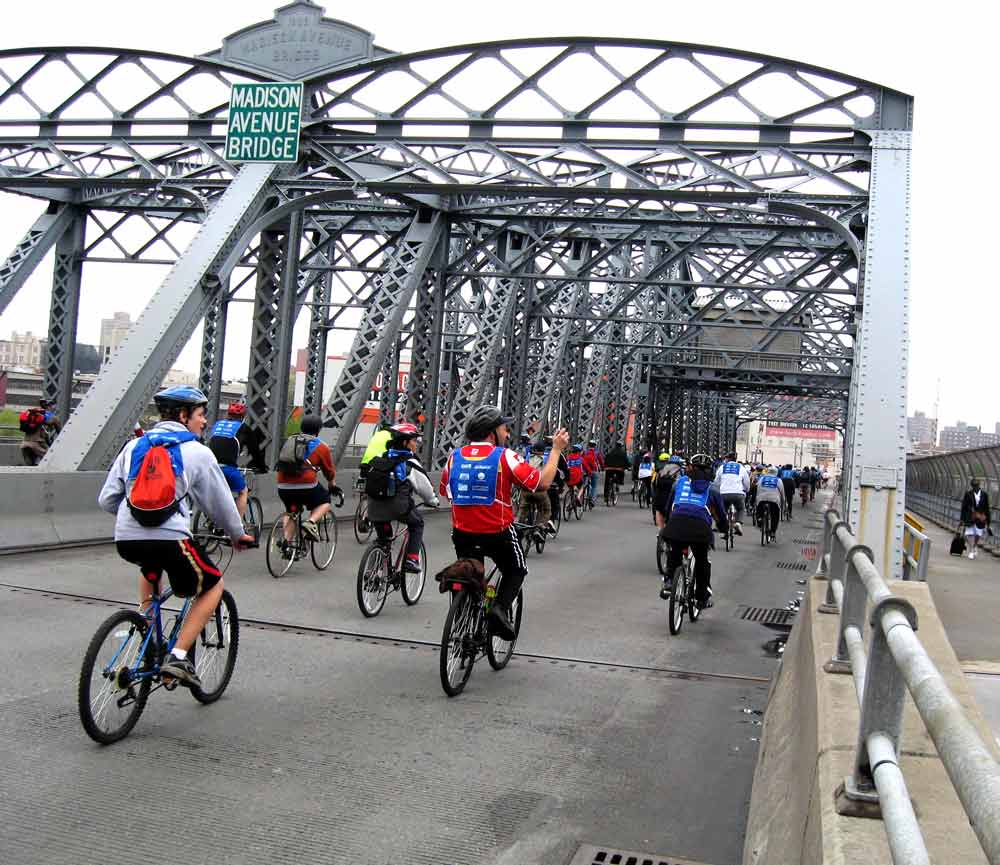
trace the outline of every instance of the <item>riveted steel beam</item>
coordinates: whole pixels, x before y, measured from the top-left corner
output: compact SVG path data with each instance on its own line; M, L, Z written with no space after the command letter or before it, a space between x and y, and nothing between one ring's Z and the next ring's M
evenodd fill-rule
M53 246L64 234L70 224L81 218L79 211L75 208L68 206L57 206L53 204L43 215L42 213L0 267L0 313L1 315L39 263Z

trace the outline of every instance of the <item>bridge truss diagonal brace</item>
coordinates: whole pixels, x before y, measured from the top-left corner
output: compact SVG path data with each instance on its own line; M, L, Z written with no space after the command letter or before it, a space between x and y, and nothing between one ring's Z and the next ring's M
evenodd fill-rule
M42 213L0 267L0 313L1 315L40 262L64 233L77 216L75 209L67 205L56 210Z
M64 427L41 465L44 471L73 471L83 469L101 469L109 465L203 316L229 275L215 270L241 240L244 232L263 209L271 179L280 167L275 164L246 165L232 181L147 306L114 357L104 368Z
M397 339L404 315L417 286L423 278L440 241L444 221L438 213L425 222L419 212L390 258L371 299L353 343L349 357L332 392L324 413L324 425L333 431L333 458L338 462L346 450L350 437L358 422L372 386L390 348Z
M598 423L597 418L604 400L602 398L609 392L603 385L608 364L609 347L607 342L613 329L613 322L604 322L595 330L595 343L592 347L581 398L580 419L581 438L590 439L592 431ZM602 309L605 313L615 306L624 290L624 284L618 284L606 296Z
M447 421L439 440L434 463L435 468L442 468L451 450L463 442L465 424L472 411L479 405L484 403L495 382L497 360L506 327L510 321L517 292L517 278L501 278L497 283L490 303L486 305L479 319L477 337L467 363L462 385L454 395Z

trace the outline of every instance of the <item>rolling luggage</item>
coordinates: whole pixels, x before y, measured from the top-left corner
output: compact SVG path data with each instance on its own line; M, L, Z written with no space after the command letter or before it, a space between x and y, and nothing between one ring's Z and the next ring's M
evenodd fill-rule
M964 535L960 534L956 534L953 539L950 546L950 554L960 556L965 552L966 546Z

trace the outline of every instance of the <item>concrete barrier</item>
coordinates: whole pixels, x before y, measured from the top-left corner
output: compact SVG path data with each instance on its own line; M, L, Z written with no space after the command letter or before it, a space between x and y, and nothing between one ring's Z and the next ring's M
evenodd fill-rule
M97 497L106 476L104 471L59 473L42 472L32 467L9 467L0 471L0 553L13 553L61 546L106 543L113 539L114 517L101 511L97 504ZM278 497L273 473L256 477L255 493L262 503L265 526L269 526L283 509ZM333 511L340 521L352 521L356 505L353 489L359 470L352 468L337 472L337 483L345 492L344 508ZM432 472L431 477L436 489L440 474Z
M892 861L882 820L838 815L834 793L852 771L858 736L859 709L852 676L824 672L823 663L835 655L839 616L818 612L826 594L826 580L811 579L799 619L791 634L768 699L753 786L743 858L744 865L788 865L792 863L889 865ZM932 863L970 865L987 861L930 738L911 700L907 698L903 721L900 762ZM1000 750L979 711L924 583L889 581L892 592L914 604L919 617L920 639L956 698L998 758Z

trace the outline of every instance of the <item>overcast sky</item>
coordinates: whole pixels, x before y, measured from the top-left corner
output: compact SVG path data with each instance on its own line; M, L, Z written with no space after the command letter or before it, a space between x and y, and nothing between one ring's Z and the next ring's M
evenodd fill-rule
M948 424L959 418L990 429L1000 420L1000 399L996 385L996 327L1000 319L1000 304L994 278L981 262L992 249L998 181L988 150L1000 130L991 86L997 82L995 28L983 26L982 3L919 4L873 0L835 3L749 2L678 3L667 0L508 2L501 4L388 0L367 4L345 4L328 0L325 13L373 31L378 45L405 52L475 41L536 36L597 35L664 39L736 48L800 60L881 83L916 96L912 197L912 264L909 353L909 408L933 412L937 383L940 378L940 418ZM86 3L44 0L31 7L35 14L5 15L0 48L49 45L134 47L194 56L218 47L224 35L271 16L277 0L183 0ZM81 304L80 341L98 343L100 319L121 308L136 315L164 275L160 268L87 265ZM51 261L44 263L0 320L0 339L13 329L46 332ZM0 195L0 258L5 257L42 209L37 203ZM243 304L231 324L230 360L225 374L246 376L233 355L249 338L249 304ZM197 352L192 345L182 356L179 366L197 368Z

